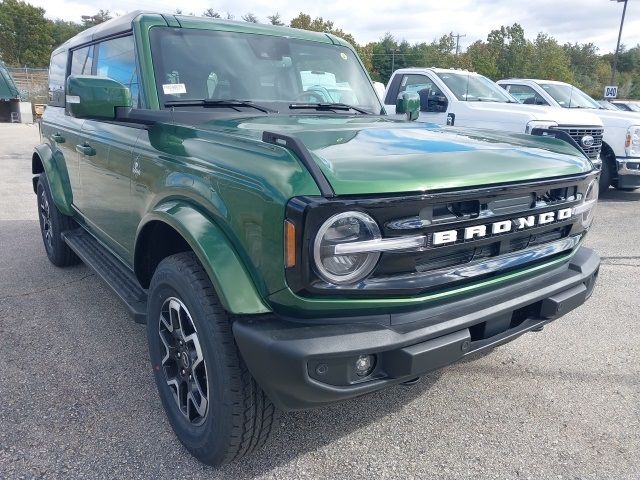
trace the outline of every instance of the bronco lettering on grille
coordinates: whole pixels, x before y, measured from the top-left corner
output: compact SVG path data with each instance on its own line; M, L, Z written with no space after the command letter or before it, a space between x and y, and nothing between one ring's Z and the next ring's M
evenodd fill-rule
M471 240L485 237L489 234L494 235L506 233L514 230L520 230L533 227L537 225L544 225L570 218L572 215L572 208L567 208L552 212L547 212L539 214L535 216L520 217L509 220L505 220L488 224L470 226L460 230L463 240ZM455 242L459 239L459 230L454 230L434 232L432 244L435 246Z

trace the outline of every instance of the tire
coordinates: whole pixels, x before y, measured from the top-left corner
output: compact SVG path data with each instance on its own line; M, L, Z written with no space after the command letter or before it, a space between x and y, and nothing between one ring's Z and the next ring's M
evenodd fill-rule
M53 201L49 185L44 173L39 176L37 187L37 207L41 233L46 253L52 264L59 267L65 267L77 264L81 261L66 243L62 237L62 232L78 228L76 222L70 217L61 213Z
M273 405L251 376L241 357L233 336L230 319L220 303L208 276L192 251L169 256L161 262L154 273L149 289L147 328L150 356L155 379L162 404L175 434L188 451L205 464L219 466L240 458L263 446L270 436L275 420L276 412Z
M620 187L617 180L612 182L612 186L617 190L627 192L632 192L638 189L636 188L638 187L632 187L634 188L629 187L625 187L625 188Z
M612 182L612 167L608 158L603 158L599 182L599 193L601 194L607 191Z

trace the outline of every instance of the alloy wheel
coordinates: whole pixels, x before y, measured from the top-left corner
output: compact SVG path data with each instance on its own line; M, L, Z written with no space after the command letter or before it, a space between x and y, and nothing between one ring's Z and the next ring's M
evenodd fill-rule
M179 409L189 422L195 425L203 424L208 411L208 387L206 366L197 332L190 313L182 301L174 297L169 297L163 304L160 315L158 332L164 349L164 353L161 362L165 380L171 391Z
M53 235L50 212L50 206L47 198L46 193L43 188L40 195L40 203L39 207L41 219L42 229L45 241L49 250L53 249Z

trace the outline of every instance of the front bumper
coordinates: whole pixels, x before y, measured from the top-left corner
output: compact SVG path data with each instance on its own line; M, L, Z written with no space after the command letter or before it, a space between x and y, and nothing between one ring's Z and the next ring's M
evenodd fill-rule
M617 180L619 188L636 188L640 187L640 158L618 157L616 158L617 164Z
M242 356L252 374L274 403L282 409L291 410L314 407L350 398L411 379L459 360L465 356L512 340L563 315L585 302L592 292L598 272L600 260L597 254L588 248L581 247L568 262L538 275L475 295L424 309L389 315L387 324L376 323L380 317L361 317L339 323L328 319L298 321L274 316L240 319L234 322L233 331ZM358 355L376 355L375 367L371 375L361 378L354 374L353 366Z

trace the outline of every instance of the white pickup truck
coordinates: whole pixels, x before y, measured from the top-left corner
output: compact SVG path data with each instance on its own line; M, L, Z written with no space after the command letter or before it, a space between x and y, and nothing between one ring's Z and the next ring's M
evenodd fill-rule
M579 89L567 83L547 80L525 79L507 79L496 82L520 102L569 109L586 109L599 117L602 121L605 128L601 153L602 169L600 180L600 191L606 190L611 185L617 189L632 190L640 187L640 113L618 111L605 109L593 99Z
M467 71L435 68L405 68L394 71L386 89L384 103L388 114L395 114L397 97L405 92L414 92L420 96L420 112L418 121L475 128L481 128L520 133L531 133L535 129L553 129L565 131L598 167L600 163L599 157L603 134L603 123L597 116L587 110L572 111L532 105L524 105L520 103L491 80L479 74Z

